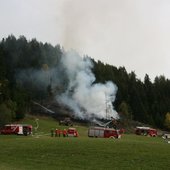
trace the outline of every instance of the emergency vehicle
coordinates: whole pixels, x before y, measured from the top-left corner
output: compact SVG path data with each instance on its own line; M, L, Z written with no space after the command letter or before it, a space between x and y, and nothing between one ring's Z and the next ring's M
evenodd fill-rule
M111 128L95 127L90 127L88 131L88 135L89 137L93 137L108 138L121 138L123 132L124 132L123 128L121 131L120 129L118 130Z
M136 127L135 131L136 135L141 135L155 137L157 136L157 130L149 127Z
M9 124L5 125L0 131L0 134L6 134L4 135L12 134L23 135L27 136L25 135L30 135L32 132L32 125L24 124Z
M170 134L164 134L162 137L165 139L170 139Z
M78 137L78 130L77 132L76 128L68 128L67 133L68 137Z

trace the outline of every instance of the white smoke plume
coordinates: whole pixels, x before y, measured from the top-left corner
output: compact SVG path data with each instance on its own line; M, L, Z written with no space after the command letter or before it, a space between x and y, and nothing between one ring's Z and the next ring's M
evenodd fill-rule
M57 97L59 101L70 107L74 112L76 117L83 119L88 119L92 117L103 118L104 118L108 119L112 117L116 119L120 118L119 117L118 114L114 109L112 103L114 102L116 93L117 91L117 86L111 82L107 82L104 84L94 83L95 81L95 77L91 70L93 67L93 65L90 59L86 57L87 58L83 58L73 50L68 52L65 52L62 58L62 63L64 67L69 80L69 84L67 89L61 96Z

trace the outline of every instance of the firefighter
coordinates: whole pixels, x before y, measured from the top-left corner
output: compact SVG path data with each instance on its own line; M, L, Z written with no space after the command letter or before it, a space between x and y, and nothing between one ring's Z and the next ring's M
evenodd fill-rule
M54 131L55 130L51 129L51 137L55 136L54 135Z
M61 130L56 128L55 133L55 137L60 137L61 131Z
M23 133L26 137L28 135L28 131L26 127L23 127Z
M55 137L59 136L58 135L58 129L56 127L55 132Z
M117 138L120 138L120 135L119 130L116 130L117 136Z
M67 135L67 130L65 128L63 131L63 137L66 137Z

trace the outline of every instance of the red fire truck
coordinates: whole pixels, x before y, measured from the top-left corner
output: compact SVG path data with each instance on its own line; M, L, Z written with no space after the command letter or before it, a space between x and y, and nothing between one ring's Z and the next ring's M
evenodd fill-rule
M118 130L111 128L95 127L90 127L88 131L88 135L89 137L93 137L108 138L121 138L123 132L124 132L123 128L121 131L120 129Z
M155 137L157 136L157 130L149 127L136 127L135 132L137 135L141 135Z
M78 130L77 132L76 128L68 128L67 133L68 137L78 137Z
M30 135L32 132L32 125L24 124L9 124L5 125L1 130L0 128L0 134L6 134L4 135L11 134L23 135L27 136L25 135Z

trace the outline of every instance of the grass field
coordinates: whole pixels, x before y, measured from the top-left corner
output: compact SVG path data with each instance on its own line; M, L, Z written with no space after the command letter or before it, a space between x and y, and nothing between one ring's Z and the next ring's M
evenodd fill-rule
M53 120L48 118L44 118L39 120L39 128L37 134L41 134L38 137L37 135L31 136L18 136L12 135L8 136L0 135L0 170L52 170L81 170L85 169L90 170L119 170L123 169L136 170L162 170L166 170L170 169L170 163L169 159L170 155L170 144L169 144L159 137L153 138L126 134L120 139L113 139L91 138L87 138L87 127L76 126L80 133L80 137L76 138L51 137L49 132L51 128L55 128L58 124ZM35 120L31 119L24 120L33 124Z

